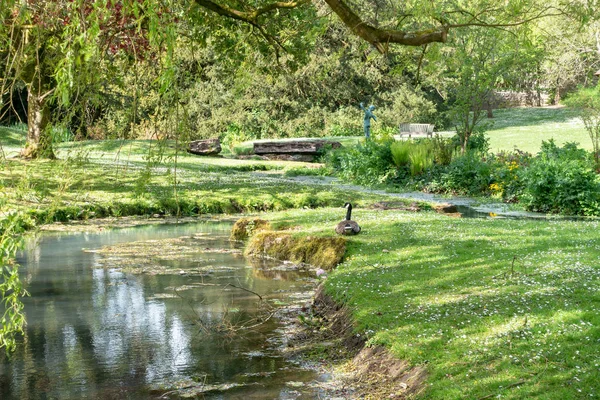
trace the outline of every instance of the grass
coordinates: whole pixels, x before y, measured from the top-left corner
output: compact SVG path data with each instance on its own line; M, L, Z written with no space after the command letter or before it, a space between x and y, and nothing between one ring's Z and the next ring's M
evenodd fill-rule
M429 377L425 391L420 397L430 399L494 398L513 399L565 399L598 398L600 390L600 269L597 264L600 239L597 234L600 222L490 220L456 219L429 212L413 213L356 209L355 218L362 226L362 234L348 239L346 259L326 280L326 290L338 300L350 305L357 324L357 333L367 335L368 345L384 345L397 357L427 368ZM337 209L276 212L268 217L272 224L280 227L293 226L304 235L330 235L341 216Z
M56 220L83 219L93 216L109 216L157 214L195 215L209 213L234 213L341 205L346 201L360 202L366 199L374 199L375 195L363 194L358 192L344 193L339 189L307 184L296 184L269 176L266 172L295 167L305 167L310 164L296 162L241 160L213 157L201 157L183 153L177 154L176 163L174 146L157 147L156 143L145 141L89 141L57 145L56 152L60 159L56 161L24 161L17 159L1 159L0 184L2 191L0 198L0 215L15 211L27 212L39 222ZM10 134L12 143L18 143L11 129L0 128L0 137L5 138Z
M25 144L26 134L25 136L26 129L26 125L15 125L10 127L0 126L0 144L5 157L12 157L17 155ZM2 155L0 152L0 158Z
M511 150L515 148L535 154L540 150L542 141L555 140L557 144L562 145L567 142L578 142L583 149L592 150L592 144L582 122L576 115L574 110L567 108L545 107L547 108L519 108L494 110L493 127L486 133L490 141L490 150L494 152L502 150Z
M265 171L309 166L297 163L197 157L182 152L175 157L174 147L157 148L156 143L144 141L102 141L61 144L56 151L62 160L29 162L0 158L0 220L7 212L22 211L38 217L38 222L99 216L153 213L189 214L276 211L265 216L275 227L294 227L294 235L321 237L333 235L333 228L344 217L343 202L352 201L355 206L354 218L362 225L362 234L348 239L345 261L326 279L326 291L352 308L358 333L366 336L370 345L385 345L395 356L426 367L430 375L422 399L494 398L513 399L576 399L600 397L600 314L599 221L539 221L455 219L427 212L418 213L366 210L364 206L382 200L382 196L297 183L269 177ZM517 109L496 111L496 127L489 132L492 150L511 148L513 142L523 150L536 152L541 141L554 137L566 141L578 140L585 145L586 134L568 109ZM23 130L0 127L0 141L5 153L16 152L23 141Z

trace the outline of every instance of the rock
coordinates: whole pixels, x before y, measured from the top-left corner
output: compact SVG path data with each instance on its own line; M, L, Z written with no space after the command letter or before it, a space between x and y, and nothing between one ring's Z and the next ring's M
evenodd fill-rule
M213 139L209 139L203 140L191 141L189 145L188 152L198 155L216 155L220 153L222 149L220 144L220 140L217 138Z
M434 206L434 209L439 213L449 214L453 214L458 213L458 210L456 206L451 204L440 204Z
M268 154L261 156L262 159L269 160L291 161L304 162L313 162L316 156L311 154Z
M259 155L268 154L293 154L314 155L318 155L325 146L330 145L333 149L341 147L341 143L339 142L322 140L314 140L304 141L267 142L258 142L254 143L254 153Z

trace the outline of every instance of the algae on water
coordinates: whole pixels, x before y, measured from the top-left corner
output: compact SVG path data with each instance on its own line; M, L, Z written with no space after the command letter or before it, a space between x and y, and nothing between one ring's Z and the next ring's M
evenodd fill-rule
M225 240L225 238L212 236L208 237L201 234L196 235L169 239L139 241L106 246L100 249L91 250L87 249L83 251L96 253L101 256L98 265L107 268L117 268L129 273L142 274L171 274L204 275L218 271L228 270L232 268L218 264L217 254L225 253L242 256L242 250L235 248L214 248L205 246L207 240ZM184 262L185 267L180 266L180 261ZM186 267L194 264L193 268Z

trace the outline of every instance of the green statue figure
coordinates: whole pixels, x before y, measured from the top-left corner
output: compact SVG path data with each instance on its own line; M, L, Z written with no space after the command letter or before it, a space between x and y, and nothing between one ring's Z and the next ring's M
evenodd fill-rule
M375 105L369 105L368 109L364 107L364 103L360 102L360 107L364 112L364 131L366 139L370 139L370 127L371 123L370 120L373 119L377 122L376 116L371 112L375 109Z

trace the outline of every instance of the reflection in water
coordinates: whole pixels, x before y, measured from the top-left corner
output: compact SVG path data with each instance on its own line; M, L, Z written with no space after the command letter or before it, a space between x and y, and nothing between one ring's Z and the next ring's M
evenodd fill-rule
M31 297L26 299L27 331L17 352L9 359L3 356L0 363L0 399L77 398L100 399L153 398L180 385L213 388L232 387L224 392L206 392L201 398L314 398L316 394L309 386L304 389L286 386L286 382L307 382L316 378L312 372L301 370L279 355L277 345L282 343L277 321L273 320L232 337L209 333L207 327L214 323L249 321L259 317L262 309L257 296L228 284L249 289L272 301L289 300L310 287L305 274L287 271L266 272L265 268L253 268L239 255L224 253L206 253L216 270L208 276L166 275L130 275L113 268L101 268L103 255L83 252L82 248L98 248L108 244L175 237L202 232L210 233L208 237L198 236L198 248L229 248L227 237L229 225L212 223L142 227L92 234L53 234L41 236L38 243L18 258ZM175 270L195 267L196 261L177 260Z

